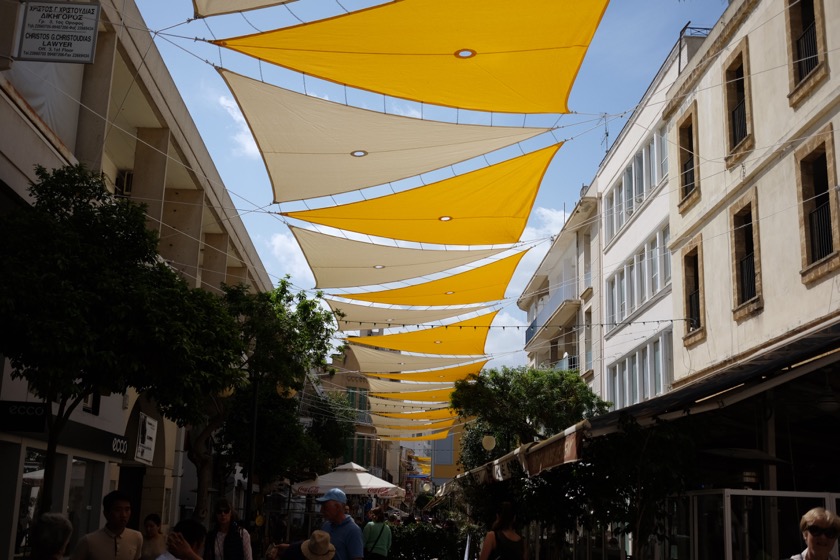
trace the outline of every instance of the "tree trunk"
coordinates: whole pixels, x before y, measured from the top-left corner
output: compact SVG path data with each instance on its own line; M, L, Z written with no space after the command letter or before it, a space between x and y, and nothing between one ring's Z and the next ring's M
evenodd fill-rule
M47 399L47 433L48 437L44 465L44 472L35 515L32 519L37 519L43 513L51 512L53 505L54 484L57 446L61 433L67 424L70 414L83 399L86 395L81 395L75 399L68 405L66 399L58 399L58 411L56 415L52 415L52 399Z
M187 454L188 459L192 462L196 469L197 477L197 491L196 502L193 517L203 523L207 521L209 514L209 492L212 485L213 473L213 452L210 441L212 434L223 425L224 418L221 414L210 419L205 427L192 427L189 434L190 445Z

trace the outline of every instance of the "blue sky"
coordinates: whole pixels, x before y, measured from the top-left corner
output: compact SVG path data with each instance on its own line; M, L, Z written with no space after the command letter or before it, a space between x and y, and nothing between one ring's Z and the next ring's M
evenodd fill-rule
M156 43L267 269L274 282L288 273L300 289L312 289L315 281L287 226L275 215L270 182L250 133L231 94L213 65L295 90L342 102L345 94L341 87L308 77L305 81L296 73L272 67L194 39L224 38L311 21L380 3L367 0L299 0L283 6L240 15L233 14L192 21L193 7L188 0L136 0L151 32L156 33ZM485 351L494 357L488 367L525 364L523 351L525 316L514 303L548 248L548 238L560 230L567 210L571 210L579 197L581 186L591 181L605 152L603 114L610 115L608 126L610 141L617 137L625 119L616 117L633 109L678 38L680 30L689 22L695 27L712 27L727 6L726 0L612 0L597 31L571 93L568 106L575 114L562 116L556 136L567 140L548 168L523 239L545 240L524 257L507 291L505 305L494 324L509 327L491 329ZM382 96L351 91L347 101L356 105L381 108ZM418 113L413 103L388 98L388 111L412 116ZM527 126L550 126L557 121L557 115L528 117ZM459 122L490 123L484 114L460 113ZM443 120L455 119L451 110L444 110L434 117ZM283 210L299 209L293 204L283 206ZM520 9L526 4L512 3L512 9ZM511 124L523 122L520 115Z

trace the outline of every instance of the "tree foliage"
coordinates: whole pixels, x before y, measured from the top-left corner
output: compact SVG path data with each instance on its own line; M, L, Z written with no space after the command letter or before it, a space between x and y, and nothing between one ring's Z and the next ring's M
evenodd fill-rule
M55 405L53 414L48 415L48 443L41 511L49 511L55 450L61 433L78 404L92 393L122 393L132 387L153 397L165 415L181 424L199 420L204 392L230 383L232 359L241 353L233 320L213 296L191 288L157 256L157 234L147 229L144 207L108 193L103 176L78 165L48 171L40 166L36 170L37 180L29 188L34 204L7 215L0 223L0 259L4 264L4 274L0 275L0 352L11 360L13 378L26 379L33 394Z

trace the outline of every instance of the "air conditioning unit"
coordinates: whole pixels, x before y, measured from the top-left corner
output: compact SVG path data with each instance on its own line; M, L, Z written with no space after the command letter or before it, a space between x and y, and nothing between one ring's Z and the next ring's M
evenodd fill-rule
M128 197L132 195L133 171L129 170L122 170L117 173L115 184L115 193L117 196Z

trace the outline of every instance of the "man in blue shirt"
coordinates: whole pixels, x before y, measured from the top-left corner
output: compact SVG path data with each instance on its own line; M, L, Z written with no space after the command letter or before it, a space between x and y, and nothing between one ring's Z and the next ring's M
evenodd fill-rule
M330 534L330 541L335 547L335 560L363 560L364 554L362 531L350 515L345 514L345 507L347 500L345 493L337 488L333 488L323 496L315 499L321 504L321 511L325 520L321 529Z

